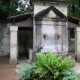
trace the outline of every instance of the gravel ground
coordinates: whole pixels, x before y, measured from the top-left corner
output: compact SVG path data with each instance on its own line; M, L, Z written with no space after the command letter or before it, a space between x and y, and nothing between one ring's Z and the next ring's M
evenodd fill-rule
M7 57L0 57L0 80L15 80L16 73L15 70L16 65L10 65L9 62L9 56L5 56Z

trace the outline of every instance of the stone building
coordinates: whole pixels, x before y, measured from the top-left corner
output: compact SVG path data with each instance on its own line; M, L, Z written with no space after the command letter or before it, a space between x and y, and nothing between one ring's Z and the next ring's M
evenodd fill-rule
M69 47L69 51L68 49L69 53L75 53L75 29L78 27L80 27L80 19L76 18L77 17L72 17L68 16L68 40L69 46L68 44Z
M26 56L31 61L33 57L33 53L35 56L35 52L40 51L46 53L49 51L51 51L56 54L60 54L64 53L67 54L68 52L68 23L67 12L67 8L69 4L67 2L59 1L54 1L50 0L52 1L44 0L45 1L39 0L34 0L30 3L33 5L34 9L33 13L28 13L20 15L14 16L8 18L11 24L10 29L10 63L14 63L15 64L17 63L19 58L20 58L20 54L21 56ZM24 55L23 54L24 52Z
M76 39L75 38L75 31L76 27L79 27L80 25L80 19L79 19L75 17L68 16L68 22L69 34L69 38L72 40Z

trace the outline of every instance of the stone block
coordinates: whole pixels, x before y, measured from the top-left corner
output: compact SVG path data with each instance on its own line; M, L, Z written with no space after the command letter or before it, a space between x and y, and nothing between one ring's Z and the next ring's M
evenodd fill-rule
M18 31L18 26L10 26L10 31Z
M80 53L77 53L77 62L79 62L80 64Z
M33 55L33 50L31 49L29 49L29 59L31 63L32 61L32 55L33 57L32 53Z

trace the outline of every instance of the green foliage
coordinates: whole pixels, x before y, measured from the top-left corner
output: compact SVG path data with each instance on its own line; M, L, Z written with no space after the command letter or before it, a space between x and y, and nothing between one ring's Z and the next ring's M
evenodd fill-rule
M50 52L47 53L49 54L44 55L46 54L40 52L36 54L36 58L37 58L36 64L38 67L35 72L37 74L39 74L39 78L44 78L44 80L48 79L48 80L53 80L51 79L57 80L59 80L60 79L62 75L62 71L66 70L72 66L73 64L73 60L69 59L64 59L64 57L65 55L60 56L56 56L56 55ZM49 79L47 78L51 78Z
M8 16L14 16L20 14L24 14L22 13L33 11L32 7L28 6L30 5L28 4L27 3L28 0L22 0L26 2L23 4L24 3L20 0L0 0L0 22L2 20L6 20ZM27 9L26 7L27 5ZM18 9L18 10L17 11L17 9Z
M80 74L79 74L74 71L75 70L71 68L69 69L68 69L62 72L63 77L64 76L62 80L79 80L79 78L78 78Z
M36 53L36 65L35 63L33 67L31 63L31 65L28 65L26 64L21 67L20 75L22 80L78 80L78 74L73 70L72 66L74 62L73 61L73 60L67 58L66 59L64 54L60 56L58 55L52 54L54 53L48 52L47 54L41 53L43 52L40 52Z
M80 7L79 0L63 0L61 1L71 2L71 3L68 8L68 14L69 16L73 16L79 18L80 18Z
M32 65L28 64L23 64L20 68L20 72L19 73L21 80L26 80L30 79L30 78L36 67L35 63L31 64Z
M0 20L6 20L8 16L13 16L18 14L22 14L26 12L27 13L28 12L32 12L33 11L33 7L32 7L28 4L26 3L30 0L23 0L25 1L24 5L22 1L18 0L0 0ZM68 11L68 15L73 16L80 18L80 5L79 7L80 3L79 5L79 0L63 0L61 1L72 2L70 6L69 4ZM16 10L19 8L21 10ZM26 7L27 4L27 9ZM57 1L58 1L59 0L57 0Z
M7 17L8 16L11 14L13 14L13 10L15 12L17 12L16 9L18 6L18 1L20 0L0 0L0 20L5 20Z

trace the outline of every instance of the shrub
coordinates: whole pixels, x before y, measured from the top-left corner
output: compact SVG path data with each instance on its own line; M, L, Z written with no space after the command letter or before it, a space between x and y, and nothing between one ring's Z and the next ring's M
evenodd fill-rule
M22 66L22 68L20 69L22 69L20 73L21 77L22 80L78 80L78 75L72 68L73 62L74 64L73 60L66 58L65 59L65 55L60 56L56 56L56 55L50 52L46 53L48 54L41 53L43 52L40 52L36 53L36 62L35 62L33 67L33 64L29 65L25 64L27 65Z
M36 64L34 63L30 64L32 65L28 64L23 64L20 68L19 74L21 79L22 80L27 80L31 78L32 74L35 70L36 68Z
M35 71L35 75L36 74L39 76L37 77L41 79L39 80L76 80L74 79L78 76L77 75L75 72L76 71L72 71L71 70L72 66L74 62L74 61L68 58L65 59L65 55L60 56L56 56L56 55L50 52L49 52L45 55L44 53L40 52L36 54L36 58L37 58L36 62L37 68ZM67 77L67 72L71 74L68 76ZM70 77L75 76L72 78ZM73 75L73 72L75 73Z
M68 69L62 72L62 75L65 76L61 79L64 80L79 80L78 76L80 75L80 74L79 74L74 71L75 70L71 68L69 69Z

